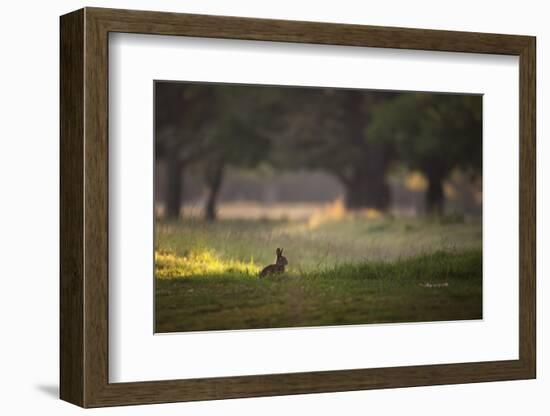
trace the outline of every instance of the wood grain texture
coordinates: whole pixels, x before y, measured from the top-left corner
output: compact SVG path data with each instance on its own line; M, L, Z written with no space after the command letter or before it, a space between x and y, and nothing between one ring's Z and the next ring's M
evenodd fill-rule
M529 42L529 37L482 33L402 28L358 25L250 18L143 11L137 11L95 8L86 8L87 13L93 14L94 19L100 21L105 30L116 32L236 39L356 46L362 46L405 49L434 50L439 51L518 55Z
M60 398L79 405L84 405L83 379L85 372L83 356L84 344L84 325L83 305L84 301L83 278L84 233L83 222L83 199L84 195L83 178L84 167L83 148L84 114L84 80L83 76L84 64L84 11L78 11L61 19L60 26L60 164Z
M536 373L535 290L535 38L526 36L457 32L335 24L89 8L61 17L61 347L61 395L63 399L84 407L90 407L341 391L534 378ZM520 56L520 321L519 360L352 370L127 383L108 383L108 36L108 32L116 32L306 43L514 55Z
M520 155L520 222L519 226L520 236L520 292L520 323L519 333L520 337L520 359L529 370L532 377L536 378L536 217L536 41L533 37L528 45L523 49L520 55L520 143L519 147Z
M85 320L84 325L86 337L85 360L86 365L85 384L85 407L96 401L108 379L108 33L99 27L99 22L86 12L85 53L86 65L84 69L85 87L85 109L84 150L85 166L84 181L86 191L84 201L85 218L84 222L85 244L84 270L85 274Z

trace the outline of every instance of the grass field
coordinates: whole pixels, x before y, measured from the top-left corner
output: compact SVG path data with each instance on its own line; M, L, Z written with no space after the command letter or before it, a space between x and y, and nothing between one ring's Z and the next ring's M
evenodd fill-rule
M347 217L340 220L316 224L287 221L223 221L208 223L199 221L157 222L155 256L156 294L156 332L173 332L330 325L475 319L482 318L482 260L480 223L444 223L434 220L369 219ZM284 275L258 279L258 272L266 265L274 262L276 247L284 247L289 264Z

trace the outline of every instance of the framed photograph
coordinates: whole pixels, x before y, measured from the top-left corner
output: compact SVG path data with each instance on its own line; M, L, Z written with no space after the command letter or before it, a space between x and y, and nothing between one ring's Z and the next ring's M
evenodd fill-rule
M92 407L526 379L536 378L535 277L535 37L92 8L84 8L61 17L61 211L60 398L83 407Z

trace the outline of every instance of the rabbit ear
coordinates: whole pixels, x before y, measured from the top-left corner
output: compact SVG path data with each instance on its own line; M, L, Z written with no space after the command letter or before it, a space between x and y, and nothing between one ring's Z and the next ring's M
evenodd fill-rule
M282 256L283 252L283 248L280 249L280 253Z
M282 253L282 250L279 248L276 249L276 254L279 255L283 254Z

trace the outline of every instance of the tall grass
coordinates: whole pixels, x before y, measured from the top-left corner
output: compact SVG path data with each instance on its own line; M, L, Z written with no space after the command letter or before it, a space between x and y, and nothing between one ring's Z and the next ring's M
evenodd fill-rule
M156 250L169 252L181 257L203 253L209 253L217 258L227 261L235 261L246 264L254 264L259 267L274 262L276 247L283 247L289 262L289 269L305 272L340 264L351 264L368 261L381 260L388 261L438 251L458 251L470 249L481 249L481 227L479 223L456 223L442 224L438 221L421 220L364 219L347 217L339 221L329 221L313 227L306 222L268 221L224 221L211 223L194 220L179 222L157 222L156 233Z
M479 223L470 224L422 220L398 220L347 216L342 219L317 223L277 221L226 221L211 223L195 221L158 223L156 231L156 332L282 327L471 319L481 319L482 305L482 273L481 228ZM290 264L284 274L264 279L258 279L258 272L264 266L274 261L276 247L284 247Z

